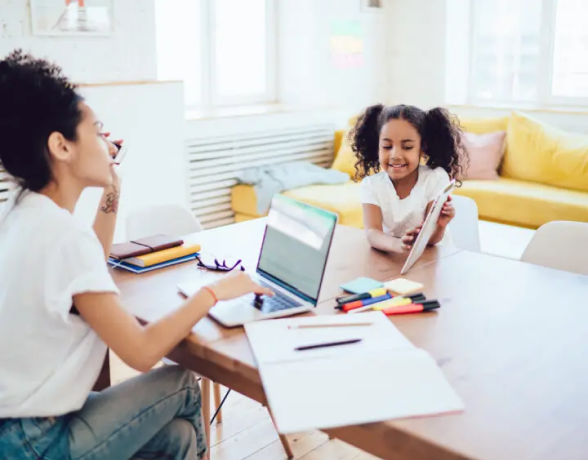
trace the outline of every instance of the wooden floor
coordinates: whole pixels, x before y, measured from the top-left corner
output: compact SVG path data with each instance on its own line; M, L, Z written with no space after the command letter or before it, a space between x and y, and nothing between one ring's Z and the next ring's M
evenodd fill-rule
M213 424L211 432L211 460L285 460L286 456L266 409L258 403L232 391L223 407L223 424ZM288 436L296 459L311 460L368 460L376 458L338 440L329 440L326 435L317 431ZM480 226L481 251L498 256L519 259L534 231L481 221ZM138 374L123 363L111 352L111 373L113 384Z

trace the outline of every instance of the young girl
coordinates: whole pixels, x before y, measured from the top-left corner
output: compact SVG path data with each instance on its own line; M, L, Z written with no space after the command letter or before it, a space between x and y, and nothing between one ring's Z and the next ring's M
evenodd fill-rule
M194 374L175 365L150 371L152 367L190 333L193 327L217 301L235 298L248 293L271 294L240 272L203 289L166 317L145 327L121 307L117 289L107 269L105 257L110 251L117 209L119 184L100 121L56 66L15 51L0 63L0 165L21 185L11 202L4 205L4 215L0 217L0 450L2 458L62 460L152 459L161 458L177 460L203 458L206 450L201 414L201 398ZM109 346L124 362L145 374L99 393L91 393L107 352ZM92 229L76 222L72 213L83 190L90 186L106 188ZM79 315L73 314L73 304Z
M450 181L460 175L467 159L467 153L461 143L460 130L446 110L440 108L424 111L416 107L403 105L391 106L376 105L368 108L359 118L350 136L352 148L357 157L356 178L363 178L361 189L364 217L364 225L369 243L374 248L385 251L404 252L411 248L434 198ZM443 206L435 231L428 243L436 244L443 239L447 225L454 217L455 211L449 199ZM372 171L377 174L368 175Z

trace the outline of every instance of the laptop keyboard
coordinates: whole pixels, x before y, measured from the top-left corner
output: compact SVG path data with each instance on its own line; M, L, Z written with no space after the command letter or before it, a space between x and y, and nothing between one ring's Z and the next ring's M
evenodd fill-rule
M272 297L263 296L259 297L255 296L248 296L243 299L243 303L255 307L263 313L270 313L301 306L301 303L279 292L274 291L275 295ZM271 286L259 279L255 281L262 286L272 289Z

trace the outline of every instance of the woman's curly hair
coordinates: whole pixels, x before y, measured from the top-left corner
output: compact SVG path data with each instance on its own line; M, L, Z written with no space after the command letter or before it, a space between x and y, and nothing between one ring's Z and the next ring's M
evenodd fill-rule
M349 134L349 141L357 159L355 166L357 180L367 176L371 171L376 172L380 171L379 154L379 140L381 129L391 119L401 119L407 121L416 129L421 138L421 149L425 156L427 166L433 168L442 167L452 179L456 179L459 186L466 172L469 159L467 150L462 142L462 132L458 120L445 109L441 108L435 108L428 111L424 111L414 106L406 105L386 106L379 104L368 107L359 117L356 124Z
M36 58L19 50L15 50L0 61L0 139L0 164L23 188L38 192L49 184L52 179L51 161L48 149L48 140L52 132L61 132L66 139L73 141L77 140L77 128L82 118L82 113L79 103L83 100L58 66L45 60Z

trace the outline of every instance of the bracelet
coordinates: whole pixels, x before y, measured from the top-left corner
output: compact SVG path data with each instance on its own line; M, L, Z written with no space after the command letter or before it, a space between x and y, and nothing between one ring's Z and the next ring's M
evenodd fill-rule
M206 286L202 288L202 289L208 292L212 297L214 301L214 302L213 306L217 304L219 300L218 299L216 295L213 290L209 287Z

